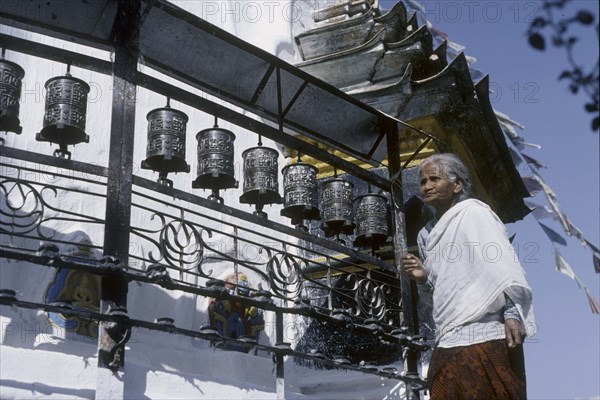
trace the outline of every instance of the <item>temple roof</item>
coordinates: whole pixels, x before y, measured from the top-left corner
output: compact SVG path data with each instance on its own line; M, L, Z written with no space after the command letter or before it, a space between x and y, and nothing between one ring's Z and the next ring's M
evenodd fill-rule
M408 16L402 2L398 2L390 11L382 16L373 18L373 15L382 15L375 4L341 22L334 17L330 20L320 20L318 24L297 36L296 42L300 48L307 38L312 38L312 50L320 55L297 64L299 68L340 88L348 94L377 109L406 123L401 132L401 153L407 167L418 165L420 159L437 152L453 152L460 156L469 168L474 184L474 194L489 204L504 222L512 222L523 218L529 211L523 200L529 194L514 165L503 132L489 101L489 79L485 77L475 85L472 79L466 57L462 53L448 63L445 41L434 50L431 30L426 26L418 27L415 15ZM365 32L365 38L357 42L353 36L334 48L329 45L328 37L343 38L342 30L351 24L354 31ZM385 159L387 148L378 148L373 155L377 159ZM395 25L381 23L394 20ZM307 52L300 50L303 57Z

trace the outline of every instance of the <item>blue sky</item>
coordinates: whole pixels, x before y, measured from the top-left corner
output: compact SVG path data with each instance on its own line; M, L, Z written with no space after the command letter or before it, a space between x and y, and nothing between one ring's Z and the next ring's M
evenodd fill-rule
M543 52L534 50L528 45L526 32L531 20L543 11L539 1L422 1L429 21L452 40L466 47L465 52L478 60L473 66L490 74L491 88L495 91L490 96L494 108L508 115L526 127L519 133L529 142L540 144L541 150L531 149L524 152L548 166L538 171L544 181L554 189L561 208L574 225L580 229L588 240L598 247L600 234L599 197L599 135L590 130L591 115L583 111L584 97L571 95L566 83L556 80L567 64L564 51L550 48ZM554 247L533 217L528 215L523 221L509 225L509 232L516 233L515 244L533 290L538 332L525 347L529 399L600 399L600 316L592 314L584 291L571 279L555 270ZM591 251L581 245L575 237L566 237L557 222L548 219L541 221L563 235L568 246L556 245L575 273L596 299L600 300L600 276L594 272ZM588 65L598 61L598 42L593 29L588 29L575 48L577 60ZM598 16L596 0L575 1L566 8L566 16L582 8L588 9ZM540 204L548 204L541 192L530 200ZM387 8L396 1L380 0L380 4ZM523 164L519 169L522 176L531 173Z

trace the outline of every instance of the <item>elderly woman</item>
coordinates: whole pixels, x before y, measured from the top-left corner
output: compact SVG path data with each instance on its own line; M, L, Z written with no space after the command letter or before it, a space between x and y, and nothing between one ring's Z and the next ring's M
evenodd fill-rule
M425 159L419 166L420 192L424 202L435 210L435 218L420 231L418 240L422 261L410 253L403 257L404 272L418 283L421 296L431 307L436 328L436 343L429 369L428 376L432 399L526 399L525 376L521 345L526 329L531 332L534 328L531 291L525 279L524 272L509 242L504 225L487 205L470 197L471 184L466 166L454 154L438 154Z

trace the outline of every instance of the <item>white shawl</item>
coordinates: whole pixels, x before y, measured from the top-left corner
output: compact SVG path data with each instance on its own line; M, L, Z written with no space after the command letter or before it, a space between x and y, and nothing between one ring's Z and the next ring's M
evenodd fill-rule
M429 233L425 246L425 268L428 274L428 281L433 287L433 318L436 325L436 339L439 340L441 334L449 329L478 321L498 296L504 292L517 306L528 335L535 333L535 326L531 301L531 290L525 279L525 274L508 239L505 227L496 215L486 204L474 199L467 199L451 207L440 219Z

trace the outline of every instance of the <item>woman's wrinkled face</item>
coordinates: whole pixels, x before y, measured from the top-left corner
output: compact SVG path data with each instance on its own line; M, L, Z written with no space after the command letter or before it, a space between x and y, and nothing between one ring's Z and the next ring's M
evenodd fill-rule
M420 176L420 192L424 202L428 205L433 207L440 213L444 212L454 205L457 196L461 191L463 186L459 179L453 182L447 174L436 163L429 163L422 168Z

